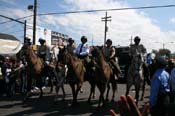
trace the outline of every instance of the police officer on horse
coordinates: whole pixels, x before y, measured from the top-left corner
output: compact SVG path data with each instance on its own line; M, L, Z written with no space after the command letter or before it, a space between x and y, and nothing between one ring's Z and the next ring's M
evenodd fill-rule
M116 54L115 48L112 46L112 40L110 39L109 38L106 42L106 46L103 47L102 50L107 62L110 63L111 67L112 65L113 70L117 77L118 76L120 75L117 75L121 73L121 71L119 65L116 60L115 54Z
M40 38L39 40L40 44L40 47L39 45L37 53L38 55L43 61L44 62L47 64L49 63L50 59L50 48L46 45L46 41L44 39Z
M141 57L144 57L146 53L146 48L141 44L140 43L141 40L139 36L136 36L134 39L134 44L130 46L129 56L130 54L131 58L132 59L134 55L141 55Z
M89 52L89 48L87 43L86 45L87 39L87 37L86 36L82 36L81 39L81 41L82 43L78 45L78 46L75 51L75 54L81 59L83 59L88 56Z

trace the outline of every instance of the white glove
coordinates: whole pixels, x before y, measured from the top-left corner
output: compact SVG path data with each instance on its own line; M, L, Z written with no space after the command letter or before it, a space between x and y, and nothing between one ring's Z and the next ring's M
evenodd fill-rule
M45 61L45 62L48 66L49 62L49 61Z

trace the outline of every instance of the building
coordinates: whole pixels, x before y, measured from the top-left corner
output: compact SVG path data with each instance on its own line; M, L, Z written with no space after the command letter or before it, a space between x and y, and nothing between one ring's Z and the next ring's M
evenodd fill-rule
M12 35L4 34L5 33L0 33L0 55L13 55L17 53L21 49L22 45L22 44L17 38Z

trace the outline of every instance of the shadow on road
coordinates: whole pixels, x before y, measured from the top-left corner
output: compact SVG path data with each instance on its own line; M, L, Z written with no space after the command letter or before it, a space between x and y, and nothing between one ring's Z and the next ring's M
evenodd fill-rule
M4 97L0 97L0 103L1 101L10 103L6 104L5 103L0 105L0 109L8 109L9 112L7 116L11 116L30 115L37 115L42 116L40 115L51 116L64 116L68 115L89 116L103 116L110 115L108 111L112 108L116 110L114 111L117 111L117 108L115 103L113 102L108 102L105 107L102 107L98 112L96 109L98 102L98 100L97 99L93 100L92 101L91 105L87 103L87 98L78 98L79 104L75 106L71 106L72 98L72 97L70 94L66 96L70 96L64 101L61 101L61 100L55 103L53 102L54 98L54 95L49 95L45 96L41 99L40 99L36 97L32 97L30 98L24 103L21 101L23 96L17 95L11 98ZM11 113L10 112L10 108L11 108L16 111ZM0 114L2 114L1 112Z

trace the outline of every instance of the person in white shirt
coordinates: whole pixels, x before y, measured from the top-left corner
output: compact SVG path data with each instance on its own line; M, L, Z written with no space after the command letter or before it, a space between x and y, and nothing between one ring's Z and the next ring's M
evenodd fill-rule
M87 37L86 36L82 36L81 39L81 41L82 43L78 45L78 46L75 51L75 54L81 59L82 59L86 58L89 54L89 48L87 43L86 45L87 39Z

